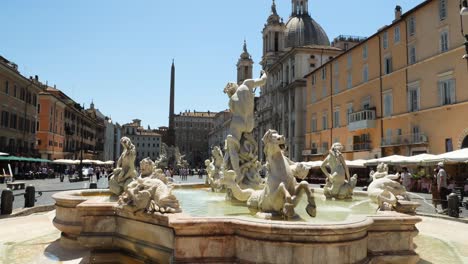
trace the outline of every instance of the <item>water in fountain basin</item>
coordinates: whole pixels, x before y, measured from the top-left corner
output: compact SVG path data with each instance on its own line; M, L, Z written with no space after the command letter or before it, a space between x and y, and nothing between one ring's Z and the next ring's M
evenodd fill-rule
M198 217L218 217L225 216L243 218L255 218L254 213L249 210L244 203L240 203L225 201L225 193L215 193L208 189L176 189L172 192L177 196L181 204L183 212L190 215ZM308 215L305 210L307 203L305 195L301 200L296 208L296 212L299 216L301 221L320 223L341 222L343 221L362 218L367 215L371 215L375 214L377 206L371 203L367 197L356 197L352 200L342 201L330 200L326 200L322 194L316 193L315 197L317 208L317 215L314 219Z
M431 205L428 201L427 203L427 199L422 196L412 192L407 192L407 194L411 196L416 197L419 199L423 200L423 202L433 208L435 212L438 212L437 208L432 204Z

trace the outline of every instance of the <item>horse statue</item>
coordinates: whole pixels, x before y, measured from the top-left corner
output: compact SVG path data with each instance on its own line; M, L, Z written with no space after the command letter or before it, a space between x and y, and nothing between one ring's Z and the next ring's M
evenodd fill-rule
M240 201L245 202L250 209L257 212L257 216L262 218L269 219L276 215L280 215L287 219L296 216L295 209L304 193L306 194L308 202L306 210L310 216L315 217L316 213L316 207L313 192L308 186L306 181L297 182L294 175L308 175L300 170L306 170L306 167L298 164L291 161L285 156L281 147L285 145L285 138L274 130L267 131L262 140L264 144L264 151L268 164L268 175L264 188L260 190L249 189L241 189L238 182L236 182L236 174L234 170L229 170L225 172L224 176L221 180L232 193L233 197Z

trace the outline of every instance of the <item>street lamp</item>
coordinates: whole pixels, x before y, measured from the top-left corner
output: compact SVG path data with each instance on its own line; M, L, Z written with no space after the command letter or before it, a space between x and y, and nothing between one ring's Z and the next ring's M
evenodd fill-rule
M460 0L460 16L461 28L461 32L465 39L464 46L465 44L465 54L462 58L468 60L468 34L465 34L463 26L463 17L468 16L468 0Z

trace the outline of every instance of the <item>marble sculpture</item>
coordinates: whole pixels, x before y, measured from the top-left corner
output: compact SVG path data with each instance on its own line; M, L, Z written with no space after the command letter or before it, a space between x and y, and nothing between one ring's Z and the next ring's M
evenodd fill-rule
M310 190L306 181L297 182L294 175L299 175L306 176L308 169L306 166L290 161L284 154L281 148L285 143L285 138L274 130L267 131L262 140L265 146L264 150L268 164L268 172L269 176L266 181L264 188L260 190L256 190L251 188L242 189L236 180L236 175L234 170L226 171L222 182L231 190L233 195L237 200L245 202L249 208L257 212L257 216L262 218L269 219L276 215L281 215L286 218L290 218L295 216L295 209L302 195L306 194L308 202L306 210L310 216L315 217L316 213L316 206L312 190Z
M324 194L327 199L335 198L336 199L351 199L353 194L353 190L356 185L357 181L357 175L350 176L349 169L346 164L345 160L341 152L343 148L342 144L337 142L333 144L326 159L322 162L321 169L326 176L326 183L324 187ZM330 172L326 169L327 164L330 168Z
M109 188L112 193L116 195L120 195L126 190L128 185L133 179L137 177L137 172L135 168L136 150L130 139L127 137L123 137L120 141L123 148L123 151L117 162L116 167L113 171L112 176L110 176L109 184Z
M378 205L380 210L398 210L399 204L402 201L410 201L405 189L399 182L395 181L399 178L399 174L393 175L388 175L388 165L382 163L377 166L377 172L372 174L372 181L368 187L368 193L370 200Z
M220 184L219 179L223 177L224 163L223 154L221 149L217 146L214 146L211 151L212 155L211 161L206 159L205 164L207 173L206 184L210 186L213 191L218 191L222 189L222 184Z
M261 164L258 160L258 147L252 133L255 124L254 119L254 108L255 88L263 86L266 83L267 77L266 73L262 71L262 76L258 79L247 79L239 86L235 83L228 83L224 89L224 93L228 94L229 100L229 106L232 116L229 130L229 134L226 139L225 169L234 171L236 176L235 181L242 186L253 188L258 188L261 182L261 178L259 172L261 168Z

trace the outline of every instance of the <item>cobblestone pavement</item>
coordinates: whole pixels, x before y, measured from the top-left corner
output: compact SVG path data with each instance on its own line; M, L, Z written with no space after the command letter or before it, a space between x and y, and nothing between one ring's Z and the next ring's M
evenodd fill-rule
M29 180L23 181L28 185L33 185L37 192L42 191L42 196L37 197L36 205L47 205L54 204L55 202L52 197L53 194L60 191L67 190L88 189L90 181L70 183L66 177L64 182L60 182L59 178L54 179L34 180ZM412 193L411 196L412 200L420 202L421 204L417 211L426 214L436 214L436 211L432 204L432 198L431 194L423 193ZM174 176L173 178L175 183L182 184L204 183L206 175L200 178L196 175L194 176L188 176L184 182L180 176ZM24 190L14 190L15 198L13 207L16 209L24 207ZM98 182L98 188L108 188L108 179L102 176ZM460 217L468 220L468 210L464 208L460 208L461 212ZM0 191L6 188L6 184L0 184ZM312 184L309 186L316 188L320 188L320 186L316 184ZM438 208L439 212L441 209L440 204ZM362 190L358 186L357 190Z

